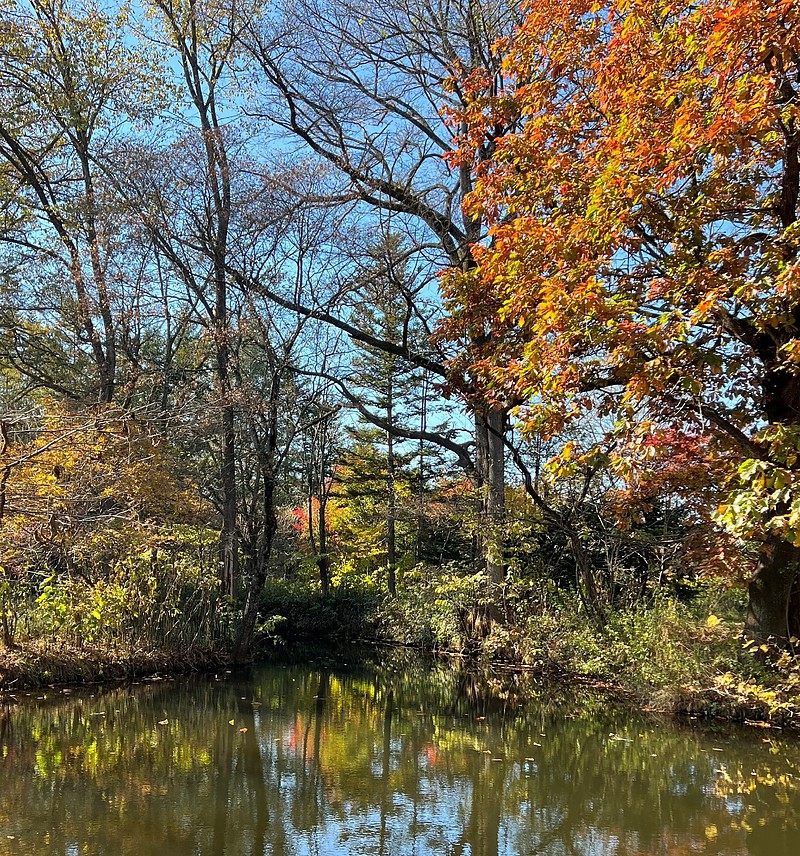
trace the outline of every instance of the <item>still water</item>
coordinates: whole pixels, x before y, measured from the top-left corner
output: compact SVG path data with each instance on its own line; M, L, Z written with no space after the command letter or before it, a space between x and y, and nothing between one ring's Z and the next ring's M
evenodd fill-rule
M387 662L358 666L306 661L302 664L264 665L245 675L231 674L84 691L36 693L0 710L0 853L111 856L290 856L352 854L486 856L643 856L691 854L800 855L800 740L782 732L679 725L615 709L602 701L556 702L546 695L519 710L506 693L449 667Z

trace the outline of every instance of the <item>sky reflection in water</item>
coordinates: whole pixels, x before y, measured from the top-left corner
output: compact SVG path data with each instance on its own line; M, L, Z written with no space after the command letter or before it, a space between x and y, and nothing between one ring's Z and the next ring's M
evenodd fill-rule
M259 667L250 674L154 682L100 691L34 694L16 707L0 708L0 853L111 856L336 856L340 854L483 856L678 856L696 854L795 856L800 852L800 740L779 732L678 726L613 709L601 700L578 707L543 700L515 712L480 682L451 668L388 664L354 668L307 664Z

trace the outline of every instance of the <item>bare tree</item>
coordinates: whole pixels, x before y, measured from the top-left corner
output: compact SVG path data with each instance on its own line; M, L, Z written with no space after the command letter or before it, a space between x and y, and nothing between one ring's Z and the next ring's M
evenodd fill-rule
M151 87L152 55L127 43L123 18L99 11L93 5L77 3L68 8L62 0L32 0L31 4L11 3L0 12L0 249L7 279L16 293L0 314L0 345L5 359L33 384L73 398L93 397L106 404L117 398L120 356L127 356L130 367L140 343L130 322L141 296L136 261L126 249L130 236L120 212L119 199L104 176L119 142L125 136L128 123L149 119L159 102L158 90Z
M281 128L308 152L333 168L340 181L328 190L324 200L363 207L380 220L391 218L393 228L407 232L418 255L432 265L467 271L475 265L470 246L484 238L482 218L464 213L460 204L473 185L472 165L451 167L445 158L459 129L450 126L443 117L447 110L462 107L465 97L454 77L474 73L483 79L487 94L494 94L501 84L500 58L492 47L499 37L509 32L515 21L514 8L500 2L451 2L447 0L391 0L387 3L332 3L321 0L300 0L255 22L241 36L261 72L261 97L252 112ZM477 448L472 471L483 494L484 559L490 575L498 583L504 576L501 536L504 515L505 411L486 402L465 378L450 373L440 348L438 360L412 351L407 344L372 338L370 343L439 371L451 388L468 402L473 413ZM341 322L336 313L317 306L304 307L326 321ZM498 126L485 142L480 156L490 156L495 138L508 130Z

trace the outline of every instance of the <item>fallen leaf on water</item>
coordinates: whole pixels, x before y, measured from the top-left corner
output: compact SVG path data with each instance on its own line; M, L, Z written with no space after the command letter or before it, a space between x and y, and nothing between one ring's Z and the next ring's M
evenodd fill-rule
M245 733L248 731L247 727L243 727L239 729L240 733Z
M162 726L167 726L169 723L169 719L165 719L157 723Z
M232 719L228 721L231 726L235 725L235 721L236 720Z

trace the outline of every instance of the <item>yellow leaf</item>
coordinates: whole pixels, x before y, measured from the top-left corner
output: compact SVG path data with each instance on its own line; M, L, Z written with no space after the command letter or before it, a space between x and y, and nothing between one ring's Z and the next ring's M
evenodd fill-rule
M712 628L718 626L721 622L720 618L710 613L706 621L706 627Z

